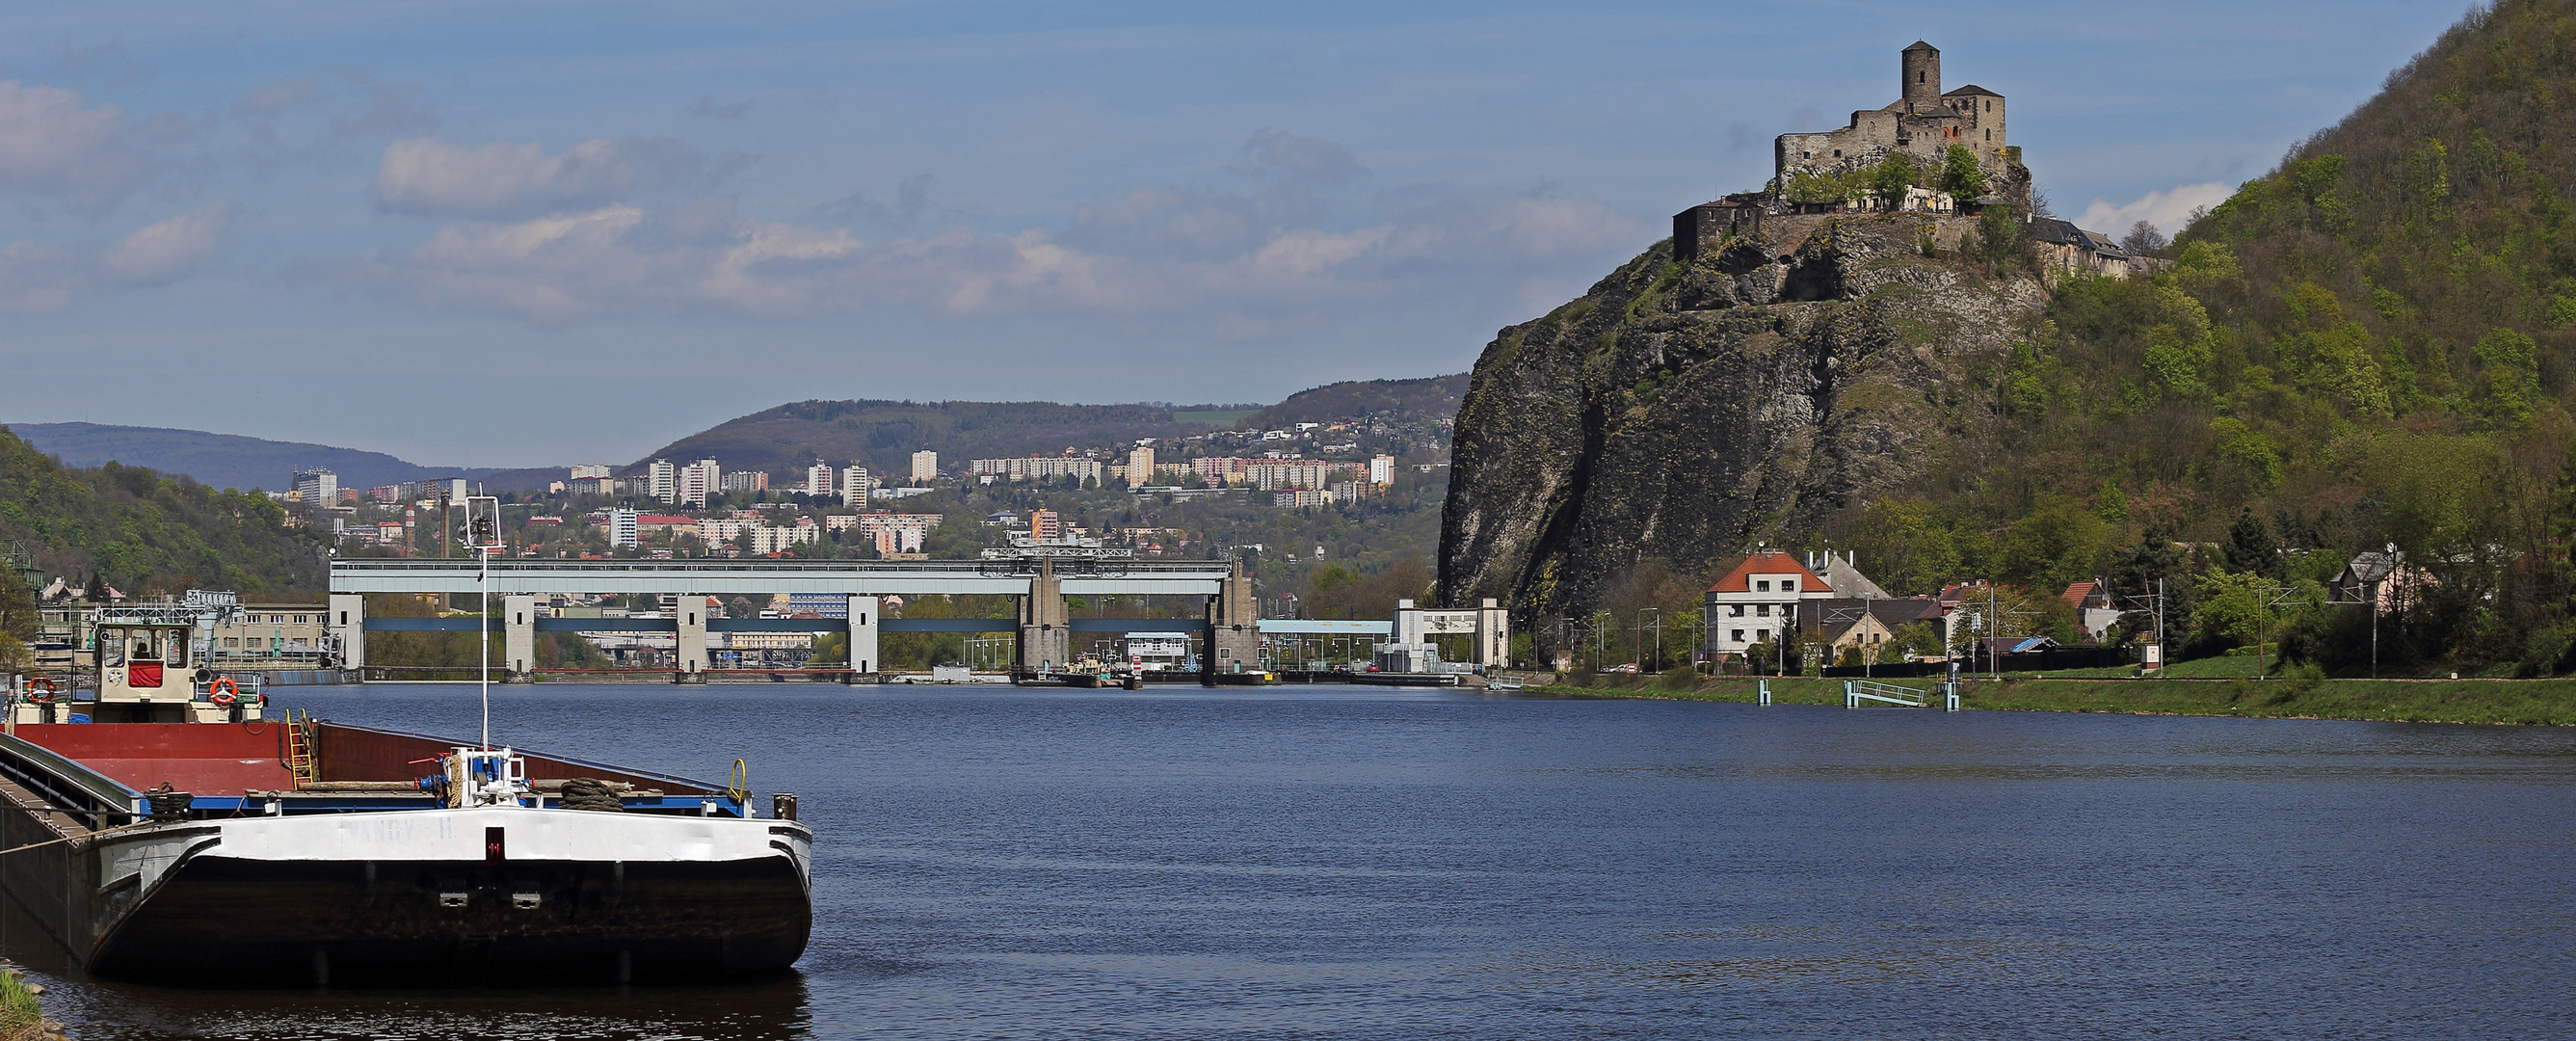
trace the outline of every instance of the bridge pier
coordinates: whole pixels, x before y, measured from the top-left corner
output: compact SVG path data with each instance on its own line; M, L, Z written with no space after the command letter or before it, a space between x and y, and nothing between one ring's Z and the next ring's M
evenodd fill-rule
M683 594L678 597L674 612L677 631L674 683L701 684L707 682L703 672L708 660L706 645L708 598L700 594Z
M1203 685L1216 686L1218 673L1235 673L1259 667L1261 647L1257 600L1252 584L1238 559L1232 564L1229 575L1220 582L1219 592L1209 600L1205 622L1205 650L1201 660Z
M365 663L365 600L363 594L347 593L333 593L328 596L326 620L328 632L337 639L340 646L340 669L362 670Z
M847 620L847 661L852 671L844 682L859 683L861 676L871 676L876 672L878 663L879 597L852 594L848 599Z
M504 643L503 658L505 683L534 683L534 635L535 597L531 595L511 595L504 597Z
M1019 668L1024 673L1044 672L1065 664L1070 660L1070 621L1060 579L1055 575L1051 560L1041 560L1038 574L1029 580L1029 592L1021 598L1019 613Z

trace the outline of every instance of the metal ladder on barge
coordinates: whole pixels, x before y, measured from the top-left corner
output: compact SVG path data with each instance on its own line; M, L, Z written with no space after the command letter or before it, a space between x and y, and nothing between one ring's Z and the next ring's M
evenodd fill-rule
M293 779L295 788L301 790L318 779L317 759L313 751L313 733L314 721L309 710L298 716L297 710L289 709L287 715L286 742L287 746L286 763Z

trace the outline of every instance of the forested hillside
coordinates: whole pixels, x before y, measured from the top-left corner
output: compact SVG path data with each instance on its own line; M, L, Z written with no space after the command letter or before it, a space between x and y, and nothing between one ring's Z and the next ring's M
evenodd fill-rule
M127 594L182 591L188 588L231 589L266 599L318 597L326 584L324 544L307 529L286 529L282 507L259 494L214 490L191 479L115 464L85 469L63 467L0 426L0 543L26 542L46 574L80 583L94 575Z
M2310 606L2352 552L2395 544L2421 572L2380 634L2385 659L2436 669L2521 660L2524 672L2564 670L2571 641L2567 542L2571 518L2571 380L2576 380L2576 245L2569 222L2576 157L2576 2L2513 0L2471 15L2388 81L2385 91L2183 231L2153 280L2075 279L2057 287L2040 333L1994 373L1990 415L1933 476L1903 493L1854 504L1816 535L1860 550L1891 587L1912 591L1943 577L1991 574L2042 588L2101 573L2130 595L2161 575L2177 598L2169 613L2204 647L2250 640L2259 585L2291 587L2289 649L2341 669L2360 667L2367 613Z

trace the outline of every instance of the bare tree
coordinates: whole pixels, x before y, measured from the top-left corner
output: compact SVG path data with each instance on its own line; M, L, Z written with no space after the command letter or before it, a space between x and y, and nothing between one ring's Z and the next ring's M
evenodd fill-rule
M2148 221L2142 219L2135 222L2121 240L2122 247L2132 255L2148 255L2163 249L2168 243L2167 237Z

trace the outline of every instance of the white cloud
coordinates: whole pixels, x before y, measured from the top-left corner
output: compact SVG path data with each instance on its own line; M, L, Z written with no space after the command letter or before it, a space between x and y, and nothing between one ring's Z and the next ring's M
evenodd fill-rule
M2095 198L2076 222L2083 228L2116 236L2127 232L2137 220L2146 220L2169 237L2182 231L2192 210L2204 206L2214 208L2235 192L2233 187L2219 182L2179 185L2169 190L2151 191L2139 199L2124 205L2115 206L2099 198Z
M375 185L377 207L389 211L481 217L509 217L592 207L671 187L707 187L748 160L732 153L712 159L690 146L668 139L592 139L551 157L536 143L498 143L475 147L425 137L394 141L381 154Z
M218 202L193 212L146 225L124 237L101 253L100 266L112 277L130 285L150 285L170 282L188 273L197 262L212 254L219 246L221 237L229 222L232 208L228 202Z
M0 312L36 312L62 310L82 295L101 289L161 285L183 277L219 247L233 209L230 202L219 202L189 213L148 224L102 248L23 240L0 247Z
M699 210L651 211L623 204L523 221L448 226L409 252L371 254L347 270L363 280L426 305L515 313L538 325L559 325L604 312L703 309L778 319L886 304L951 314L1044 313L1114 318L1153 315L1177 318L1213 335L1254 339L1327 317L1336 303L1402 297L1427 279L1498 274L1516 281L1521 269L1574 251L1640 245L1652 229L1588 199L1472 198L1354 229L1271 228L1229 250L1212 253L1194 241L1173 246L1152 235L1120 241L1116 249L1085 247L1039 229L1007 234L958 229L931 236L870 240L839 228L733 219L709 223ZM1182 211L1162 223L1192 224L1195 214Z
M129 191L141 174L141 159L120 140L127 124L124 111L112 105L91 105L79 93L63 88L25 85L10 79L0 82L0 188L33 193L79 196L98 206L111 205Z

